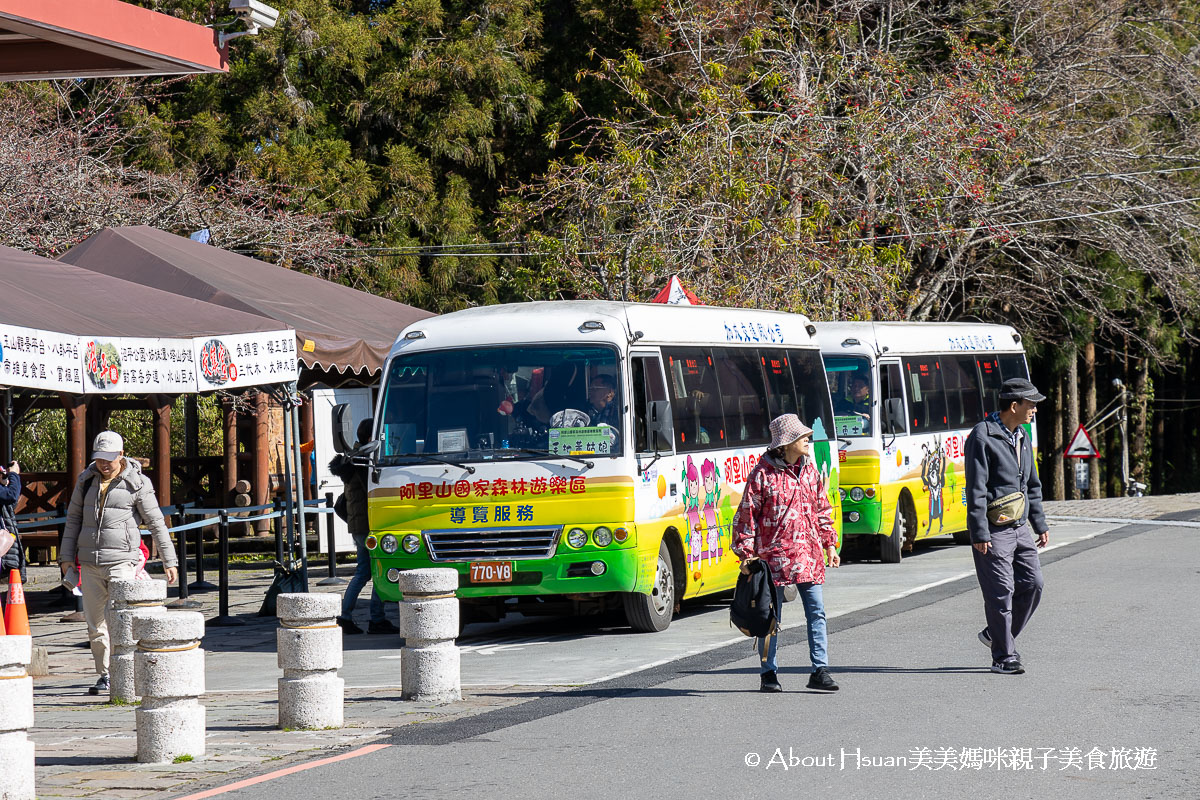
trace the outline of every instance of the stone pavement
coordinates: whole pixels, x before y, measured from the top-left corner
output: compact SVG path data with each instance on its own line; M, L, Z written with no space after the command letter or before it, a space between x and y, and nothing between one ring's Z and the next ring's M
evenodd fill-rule
M271 762L302 759L306 753L368 743L403 725L449 720L523 702L535 696L561 691L570 687L545 687L531 693L530 687L501 686L469 687L460 702L437 706L400 701L399 668L393 686L346 689L346 728L328 731L281 731L275 728L277 709L274 691L230 691L207 693L200 702L207 708L207 755L190 762L164 765L137 765L134 707L108 704L107 698L90 696L85 692L95 679L84 623L58 621L72 609L52 606L58 574L55 567L31 567L27 588L35 644L48 648L51 675L35 679L35 728L29 733L37 748L37 787L39 797L165 798L188 794L190 785L202 787L239 779L239 775L226 775L245 767L249 775L269 769ZM274 651L276 619L255 617L271 578L270 569L242 568L231 571L230 613L247 621L245 627L209 627L202 646L209 651ZM1160 517L1191 520L1200 517L1199 494L1047 503L1048 515L1062 517L1145 519ZM193 595L206 619L217 615L216 591ZM327 573L319 567L310 571L311 590L341 592L344 586L321 587L315 584ZM360 623L366 627L367 588L359 602ZM354 568L346 565L338 571L347 578ZM212 570L206 578L217 580Z

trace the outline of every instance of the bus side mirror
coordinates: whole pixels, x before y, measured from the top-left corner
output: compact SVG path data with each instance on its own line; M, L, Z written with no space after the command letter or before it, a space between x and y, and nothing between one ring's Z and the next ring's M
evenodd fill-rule
M351 416L349 404L342 403L334 406L331 415L333 447L337 453L345 453L353 449L354 433L351 429Z
M903 399L899 398L889 398L884 401L884 409L885 427L888 433L895 435L906 431Z
M669 402L665 400L648 401L647 408L647 431L650 437L652 445L656 451L663 450L669 451L673 449L673 427Z

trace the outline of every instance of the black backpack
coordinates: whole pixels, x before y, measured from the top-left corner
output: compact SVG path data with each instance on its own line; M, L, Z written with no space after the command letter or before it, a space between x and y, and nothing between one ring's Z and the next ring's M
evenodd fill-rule
M763 560L757 559L750 562L748 568L749 574L739 574L730 609L730 623L748 637L765 637L777 631L781 599L781 593L774 583L767 565Z

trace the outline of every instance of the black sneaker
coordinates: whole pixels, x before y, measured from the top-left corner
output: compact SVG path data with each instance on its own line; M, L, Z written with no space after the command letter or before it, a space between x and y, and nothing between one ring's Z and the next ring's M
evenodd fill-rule
M838 691L839 687L833 679L826 668L822 667L814 670L807 684L807 688L826 691Z
M978 640L991 650L992 641L989 630L985 628L978 633ZM1021 658L1019 652L1014 651L1014 659L1020 663Z
M350 619L339 616L336 621L337 621L338 626L342 628L344 634L349 635L363 634L364 630Z
M760 691L769 693L782 692L782 687L777 678L777 673L774 671L768 671L761 674L761 680Z
M390 621L385 619L377 622L373 621L369 623L367 630L368 634L376 635L397 634L400 632L399 628Z
M99 695L102 693L110 693L110 683L108 675L102 675L93 686L88 689L88 693L91 695Z
M1020 661L1016 659L1011 659L1004 662L993 662L991 669L992 673L1011 675L1019 675L1025 672Z

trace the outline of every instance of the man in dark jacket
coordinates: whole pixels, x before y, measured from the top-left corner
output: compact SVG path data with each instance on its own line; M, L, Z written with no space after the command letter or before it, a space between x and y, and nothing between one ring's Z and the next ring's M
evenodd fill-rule
M370 533L367 498L367 468L353 463L352 458L339 453L329 464L331 472L343 480L347 527L356 544L357 556L356 570L343 596L342 611L336 622L346 634L362 634L362 629L351 619L359 594L368 581L372 580L369 550L366 545L366 540ZM372 634L398 634L399 629L386 619L383 602L372 585L368 632ZM357 439L355 447L360 447L370 440L373 422L370 418L361 421L356 432Z
M1018 378L1004 381L999 397L1002 408L974 427L965 446L965 473L968 529L972 544L975 565L984 600L987 625L977 636L992 652L992 671L1001 674L1022 674L1024 670L1013 641L1029 622L1041 598L1043 581L1037 550L1047 545L1049 533L1042 506L1041 484L1034 461L1032 444L1021 425L1032 424L1037 403L1045 399L1029 380Z
M8 580L10 569L19 569L22 582L26 581L25 561L15 513L16 506L19 501L22 488L19 463L14 460L5 468L0 466L0 565L4 566L0 574L0 579Z

